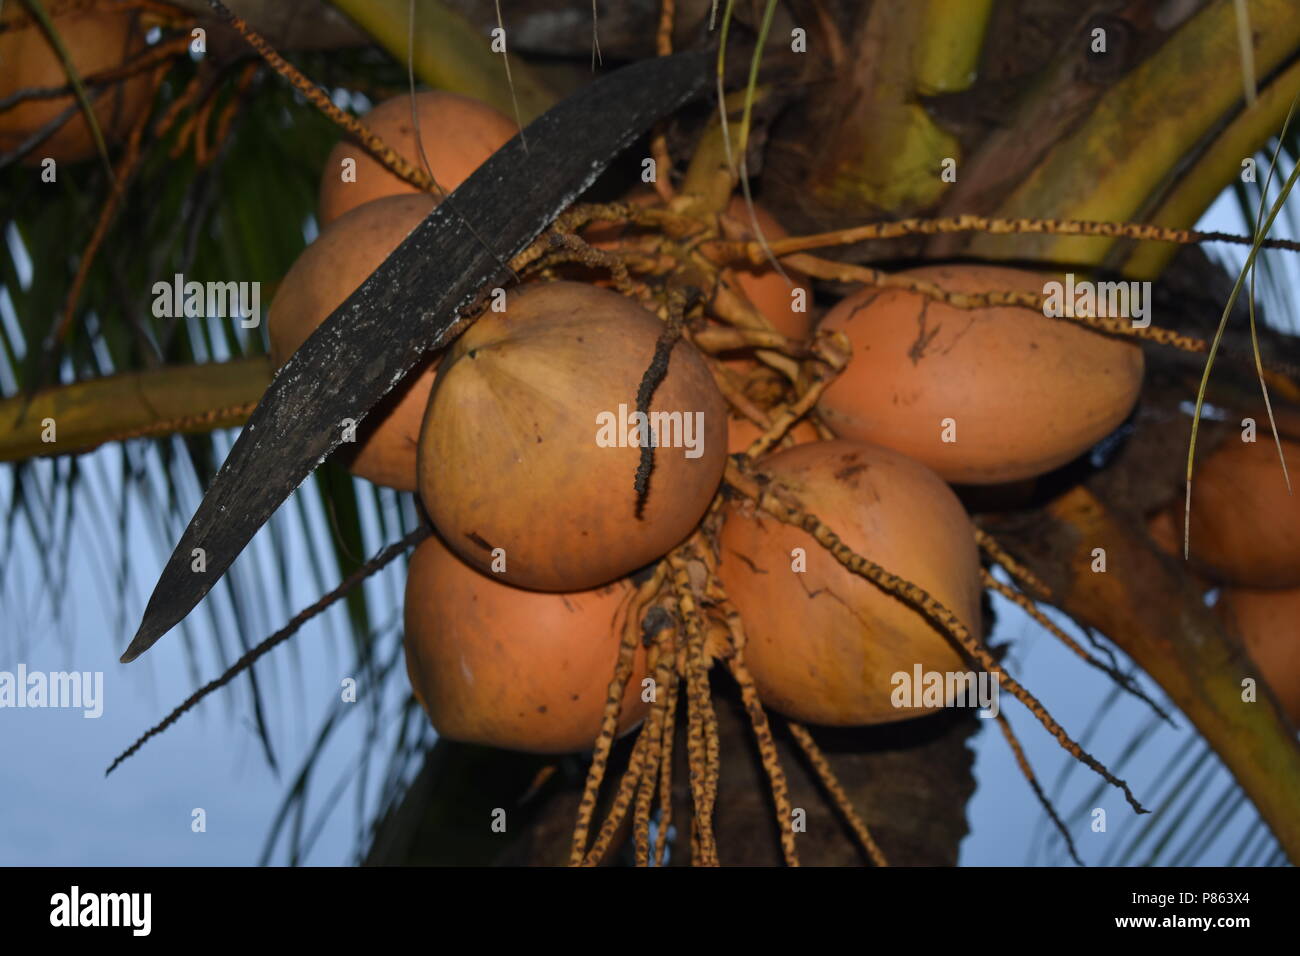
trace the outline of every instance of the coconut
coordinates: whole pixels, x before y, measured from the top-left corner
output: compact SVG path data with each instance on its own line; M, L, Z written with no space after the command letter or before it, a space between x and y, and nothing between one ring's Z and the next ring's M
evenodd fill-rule
M807 532L757 510L748 499L729 508L720 538L719 578L742 618L747 635L746 660L765 704L796 719L833 726L884 723L924 713L914 697L908 706L896 706L897 674L964 672L969 669L952 642L916 610L844 567ZM838 440L800 445L765 458L759 469L796 496L804 509L833 530L849 548L920 587L955 614L976 638L980 633L981 568L972 525L953 492L929 469L891 450L863 443Z
M727 409L702 357L690 344L680 340L671 351L667 374L652 396L650 425L658 437L646 497L639 505L633 482L641 462L642 432L635 417L638 389L664 327L656 317L619 294L576 282L530 285L506 297L504 312L487 311L453 346L440 369L420 438L419 489L429 514L449 545L472 565L487 571L504 557L504 579L516 585L547 590L578 590L611 581L663 555L690 534L716 492L725 465Z
M517 124L491 107L468 97L442 91L426 91L415 95L415 111L419 121L418 141L412 119L412 98L405 94L380 103L363 118L366 126L413 166L424 170L426 158L436 182L450 193L517 132ZM349 210L380 197L418 192L417 188L396 176L357 144L347 139L334 146L326 161L320 189L319 219L323 227Z
M1194 469L1189 535L1190 554L1196 566L1217 581L1257 588L1300 588L1300 495L1289 494L1276 447L1270 437L1261 436L1253 443L1229 438ZM1284 440L1281 446L1294 481L1300 464L1300 444ZM1182 509L1176 505L1175 523L1182 530ZM1181 533L1177 550L1182 553Z
M1239 637L1261 675L1272 690L1293 724L1300 726L1300 589L1265 590L1246 588L1227 588L1222 593L1216 611L1229 630Z
M51 21L83 84L90 75L118 68L145 47L145 41L132 12L73 12L55 15ZM6 10L0 33L0 100L24 89L62 87L70 83L63 63L45 31L28 17L14 17ZM93 101L95 120L108 143L123 138L150 105L150 85L147 71L106 87ZM0 113L0 153L12 151L78 103L71 94L62 97L28 99ZM83 111L79 107L47 138L23 159L26 164L37 165L47 157L61 163L72 163L94 157L97 147ZM97 88L87 85L88 95Z
M1144 358L1138 345L1099 335L1072 324L1021 308L959 309L900 288L864 287L840 302L825 316L821 327L845 332L853 345L853 358L843 373L828 387L819 404L824 420L837 436L882 444L916 458L950 482L993 485L1035 477L1071 461L1119 426L1133 408L1141 388ZM1043 293L1043 275L1000 267L955 265L920 268L901 273L957 292L974 293L1005 290Z
M806 276L796 270L786 268L786 276L781 275L769 264L743 267L733 266L722 272L723 284L741 293L772 324L776 331L790 339L801 340L807 339L812 329L811 293ZM723 219L723 230L733 240L753 241L756 237L748 210L742 197L736 196L732 200ZM789 233L761 205L754 204L755 217L765 239L769 241L787 237ZM796 309L796 291L801 292L802 308Z
M279 368L307 338L368 277L434 207L435 199L425 194L415 193L378 199L350 211L326 228L302 253L282 281L271 304L268 325L272 362ZM356 445L344 444L339 452L354 473L381 485L408 491L416 490L416 456L420 427L433 384L437 355L428 357L373 409L356 428Z
M422 542L411 558L405 594L405 646L407 671L415 694L439 734L458 741L540 753L565 753L591 747L599 734L608 688L614 673L631 586L625 579L591 590L573 593L544 593L519 589L467 566L434 536ZM642 721L649 705L641 700L641 683L647 672L644 649L638 646L620 712L620 733Z

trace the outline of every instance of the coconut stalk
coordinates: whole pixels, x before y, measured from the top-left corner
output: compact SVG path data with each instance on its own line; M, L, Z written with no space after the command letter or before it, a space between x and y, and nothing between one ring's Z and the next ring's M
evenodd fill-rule
M268 357L257 356L216 363L166 367L154 370L120 374L41 390L30 397L21 395L0 401L0 461L15 461L33 457L82 453L109 442L134 437L155 437L178 433L202 433L243 424L270 382L272 372Z
M901 216L936 203L948 185L939 176L943 159L961 157L957 138L940 127L918 101L918 97L960 91L972 83L992 5L990 0L918 0L912 3L873 3L854 46L858 54L819 109L823 117L824 145L819 142L807 184L816 204L852 217L874 215L884 210Z
M527 65L509 53L509 78L502 54L492 52L489 38L481 34L462 15L436 0L423 0L415 6L415 36L410 33L411 0L332 0L333 5L345 14L402 64L412 55L415 77L429 86L479 98L508 116L516 116L516 100L520 122L525 125L556 103L556 96ZM509 31L507 22L506 39L509 51Z
M1203 143L1240 111L1243 99L1241 58L1233 4L1214 2L1180 26L1159 49L1105 91L1082 123L1056 142L990 214L1011 218L1030 216L1054 218L1129 221L1141 217L1170 183L1182 179L1187 156L1198 154ZM1091 265L1103 263L1115 239L1040 235L1007 239L975 235L965 247L965 254L982 259L1022 259ZM1292 0L1252 0L1248 16L1255 29L1254 61L1257 78L1267 77L1300 49L1300 17L1296 17ZM1197 187L1200 196L1211 196L1225 184L1212 164L1190 171L1206 177L1207 184ZM1189 206L1182 211L1193 218L1201 212Z
M1194 161L1160 197L1159 206L1144 220L1155 224L1179 228L1191 228L1223 189L1243 174L1243 160L1255 156L1279 130L1300 86L1300 62L1289 67L1258 92L1254 107L1237 114L1199 154ZM1175 247L1154 243L1141 243L1132 248L1121 268L1125 274L1138 279L1155 279L1178 251ZM1119 244L1108 259L1114 263L1129 244ZM1255 171L1261 183L1267 170L1260 168Z
M1243 702L1243 679L1259 677L1242 647L1225 633L1176 559L1155 551L1136 522L1117 513L1085 486L1077 486L1052 502L1027 525L1014 518L988 524L1011 551L1053 591L1050 601L1075 619L1099 629L1155 679L1219 755L1272 830L1293 864L1300 860L1300 740L1269 691L1260 683L1257 702ZM1093 572L1094 548L1105 548L1106 572Z

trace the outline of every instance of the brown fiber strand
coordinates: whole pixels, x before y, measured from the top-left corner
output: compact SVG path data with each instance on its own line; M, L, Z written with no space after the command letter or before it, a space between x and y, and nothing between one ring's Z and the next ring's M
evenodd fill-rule
M551 228L556 233L575 234L584 227L593 223L621 223L635 218L639 209L630 203L621 201L613 201L606 203L578 203L561 212L553 222Z
M1038 624L1054 636L1084 662L1104 673L1123 689L1150 706L1153 710L1167 721L1172 720L1167 712L1139 688L1122 672L1092 655L1045 614L1030 597L1014 589L993 577L988 571L981 569L983 586L996 592L1019 607Z
M694 810L691 820L691 866L714 866L716 854L711 850L709 838L710 832L704 816L704 779L707 772L703 741L703 717L697 687L690 678L692 668L688 653L685 657L687 701L687 730L686 737L688 772L688 781Z
M688 722L686 735L690 786L694 811L692 864L697 865L718 866L717 852L712 823L712 795L717 791L711 786L710 775L713 766L709 754L707 713L711 711L706 665L703 661L703 640L698 611L690 584L689 569L683 554L686 548L679 548L668 556L680 619L686 632L686 645L683 666L686 679Z
M680 595L685 592L685 605L689 610L687 617L688 652L685 664L691 669L699 692L702 740L704 747L704 772L703 783L704 805L707 812L708 831L713 862L717 864L716 840L712 823L716 805L720 772L720 738L716 713L712 705L708 675L712 662L708 650L704 626L705 620L689 575L689 565L684 559L676 569L675 581ZM707 568L695 545L695 536L677 552L699 562Z
M583 794L579 806L569 861L571 865L580 865L584 858L592 818L616 733L624 690L631 676L637 645L640 639L640 617L645 607L654 597L663 581L662 564L650 578L639 587L628 603L621 642L613 676L608 686L600 733L597 739Z
M686 746L688 773L688 781L693 809L699 798L699 782L704 772L698 744L699 720L697 707L690 695L688 686L686 706L687 714ZM699 814L695 810L690 819L690 857L691 865L696 867L709 865L702 844Z
M551 248L530 264L535 268L548 268L567 262L575 262L589 268L609 272L616 289L629 298L642 299L631 278L625 258L616 252L596 248L590 245L576 233L555 229L544 237ZM649 304L643 300L642 305Z
M676 729L676 714L678 706L679 680L675 664L669 670L663 739L661 751L661 766L659 779L660 789L659 799L660 817L657 831L654 857L656 866L664 866L669 833L673 815L673 798L672 787L674 744Z
M790 802L788 785L780 764L774 740L751 673L745 663L745 651L747 640L742 620L738 612L731 608L725 612L725 623L731 638L731 655L728 659L728 666L741 691L742 699L753 729L763 765L768 777L772 791L783 854L787 863L793 866L799 865L795 836L793 829L793 808ZM720 581L715 578L711 582L721 598L726 600Z
M636 866L647 868L650 864L650 836L651 806L661 762L662 742L662 724L656 733L651 734L642 767L641 776L637 787L633 809L634 860ZM641 730L644 735L649 732L649 728Z
M1003 568L1021 589L1035 593L1039 600L1052 602L1053 594L1051 588L1036 575L1007 552L991 535L976 526L974 533L976 542L988 557ZM1146 703L1162 718L1172 723L1172 719L1166 711L1112 664L1107 664L1095 659L1044 616L1035 604L1031 609L1025 608L1036 620L1045 621L1044 625L1084 659L1105 672L1122 687ZM1034 601L1030 595L1023 595L1027 600Z
M1217 242L1251 245L1255 238L1227 233L1177 229L1144 223L1081 220L1044 219L1028 217L1007 219L967 215L939 218L914 218L872 224L813 235L780 239L769 242L773 251L778 257L810 249L849 244L869 240L975 231L993 234L1048 234L1121 238L1189 244ZM733 243L738 256L743 256L755 265L762 265L767 256L758 242ZM1272 239L1263 241L1263 247L1300 251L1300 241Z
M749 717L764 768L768 776L772 792L783 854L787 865L800 866L793 826L793 807L790 800L788 784L781 766L769 723L758 694L752 675L745 664L743 626L735 612L728 614L728 626L733 636L733 654L728 660L728 666L741 691L745 709Z
M647 868L650 864L650 837L651 803L661 765L662 741L662 725L650 740L635 798L633 814L634 860L636 866ZM646 734L649 729L643 729L641 733Z
M1067 845L1071 857L1080 866L1084 865L1078 854L1072 837L1039 783L1026 756L1005 715L999 712L997 719L1003 734L1012 750L1018 766L1040 803L1051 819Z
M977 526L974 530L974 537L979 547L995 562L1005 569L1019 585L1035 593L1043 600L1052 600L1052 591L1045 583L1026 567L1009 554L992 535Z
M852 804L825 756L805 726L790 719L787 724L792 735L805 754L838 809L850 826L867 857L877 866L889 866L888 861L870 833L869 829Z
M622 777L609 813L603 823L593 845L581 862L582 866L596 866L604 858L626 815L643 772L647 754L651 744L649 735L642 733L637 738L627 768Z
M893 574L847 547L834 532L815 516L780 498L744 470L733 457L728 463L725 481L755 501L759 507L785 523L801 528L851 572L871 581L883 590L895 595L918 610L964 651L970 660L996 676L1027 707L1064 749L1122 792L1137 813L1147 813L1126 783L1117 777L1073 740L1035 697L1006 672L992 655L953 613L922 588Z
M708 674L711 662L706 652L704 631L699 625L697 612L697 621L692 638L690 656L697 683L702 689L700 704L701 727L704 746L705 773L703 780L704 805L707 812L708 851L713 865L719 864L714 817L716 809L720 775L720 736L716 712L712 704Z
M1038 608L1034 601L1026 595L998 580L986 570L981 569L981 577L983 586L996 592L1009 601L1015 604L1042 627L1050 632L1077 656L1086 662L1109 673L1112 669L1095 658Z
M668 702L668 686L671 680L673 657L672 640L666 636L669 632L665 628L657 642L658 658L654 672L655 699L652 705L648 722L639 733L649 737L642 773L636 798L633 827L636 862L638 866L650 866L650 846L649 831L651 804L661 766Z
M314 106L339 126L355 137L363 148L395 175L421 191L442 195L446 194L427 173L410 163L360 121L335 105L325 92L280 56L261 35L252 30L244 20L237 16L218 0L208 0L209 5L220 17L237 31L274 71L286 80Z
M714 823L717 783L714 775L718 767L716 747L716 716L713 711L706 666L703 662L703 642L701 630L696 626L691 634L685 659L688 696L688 712L693 710L696 775L698 783L695 820L699 837L700 865L720 866Z
M118 766L137 752L149 739L161 733L208 695L226 685L261 657L297 632L303 624L326 609L410 547L418 544L431 533L429 527L422 524L397 542L383 549L367 562L349 575L334 589L293 617L286 625L246 653L218 678L206 684L188 698L162 721L149 730L113 761L106 771L106 777Z
M811 276L907 290L954 307L967 310L997 307L1020 307L1042 315L1046 295L1016 290L998 290L982 293L965 293L949 290L929 281L890 273L868 267L830 261L802 254L786 256L787 263ZM1209 344L1206 340L1156 326L1136 327L1124 318L1083 315L1048 317L1077 324L1093 331L1112 336L1141 339L1199 354L1208 352Z

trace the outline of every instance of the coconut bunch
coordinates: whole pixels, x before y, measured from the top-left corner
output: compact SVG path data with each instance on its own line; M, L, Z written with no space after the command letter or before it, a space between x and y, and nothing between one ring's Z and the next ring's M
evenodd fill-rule
M761 234L770 242L786 234L772 216L734 196L710 203L686 191L667 202L645 188L618 202L566 213L566 236L525 258L520 284L497 297L457 341L429 359L363 421L345 454L354 474L419 495L435 531L410 560L405 607L407 668L413 691L439 733L458 740L544 754L595 748L600 770L613 738L642 724L633 768L667 763L679 691L708 750L707 669L722 659L739 682L762 746L766 708L797 722L844 726L876 724L922 715L930 707L896 699L896 673L999 670L982 643L980 601L985 583L975 529L962 501L974 489L1022 500L1037 478L1079 458L1126 420L1140 395L1144 366L1138 345L1011 305L971 306L961 298L1040 292L1060 275L981 265L933 265L897 273L893 282L851 290L816 321L808 277L725 253ZM437 204L345 140L332 152L321 180L320 235L286 276L269 311L272 355L280 365ZM365 118L383 140L449 192L516 132L510 119L471 99L444 93L420 93L391 100ZM1293 532L1247 531L1238 554L1231 519L1216 533L1198 528L1198 566L1219 569L1225 581L1280 589L1253 603L1250 591L1224 599L1243 629L1286 618L1282 600L1300 585ZM1206 470L1201 490L1239 502L1229 489L1252 465L1229 459ZM1259 514L1296 515L1289 501L1261 501ZM1197 512L1208 522L1234 512L1207 504Z
M641 722L655 696L657 659L675 651L651 640L645 620L683 622L692 604L704 658L741 656L761 704L798 720L831 725L879 724L925 712L890 699L896 672L966 670L971 666L951 635L830 551L813 530L776 517L756 496L720 493L754 481L836 538L953 614L970 641L980 641L981 571L973 525L950 483L999 484L1029 480L1082 454L1126 418L1141 388L1142 356L1138 347L1014 308L959 309L904 289L864 288L845 297L814 326L808 279L772 267L675 254L672 241L705 223L720 243L786 235L772 216L734 196L715 214L688 195L666 204L646 189L590 218L567 253L542 256L515 287L443 353L434 355L364 421L347 456L356 475L419 495L437 533L420 546L410 564L406 603L406 657L412 687L439 732L455 739L529 751L566 752L594 745L613 701L619 731ZM285 278L270 309L271 354L280 365L436 204L345 141L326 162L320 200L322 231ZM482 104L449 93L421 94L388 101L365 120L393 148L451 191L516 131L510 120ZM990 267L946 266L915 270L915 276L961 292L1042 289L1044 275ZM669 432L647 455L638 409ZM687 595L665 583L685 566ZM642 632L631 654L622 651L625 634Z

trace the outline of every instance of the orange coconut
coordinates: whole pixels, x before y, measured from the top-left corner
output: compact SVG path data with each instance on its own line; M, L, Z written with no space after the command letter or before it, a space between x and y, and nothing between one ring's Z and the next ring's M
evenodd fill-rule
M137 28L135 14L124 12L72 12L55 15L51 21L82 82L92 75L119 67L145 47L143 33ZM0 39L0 100L26 88L64 87L70 83L62 61L44 30L29 17L13 14L6 8ZM94 100L94 114L107 143L123 137L149 107L150 87L147 73L142 73L108 86ZM12 151L78 103L72 95L59 97L30 99L0 113L0 153ZM82 109L74 109L70 117L24 159L25 164L37 164L48 157L60 162L77 162L94 156L97 148ZM88 95L98 88L87 84Z
M922 461L950 482L991 485L1033 477L1071 461L1122 423L1135 404L1142 383L1143 357L1138 345L1098 335L1063 320L1012 307L961 310L906 290L866 287L844 299L825 316L822 327L845 331L853 345L853 360L829 387L819 405L825 421L838 436L883 444ZM953 265L918 268L902 274L962 293L1008 290L1043 293L1044 275L992 266Z
M726 456L727 408L700 354L684 340L673 347L667 373L650 401L651 414L676 417L660 421L648 491L640 514L634 484L641 453L633 420L638 389L664 326L657 318L618 293L576 283L560 282L528 286L509 295L503 312L488 311L455 342L440 370L420 439L419 488L427 510L448 544L474 566L488 570L498 548L507 558L503 578L516 585L547 590L578 590L614 580L664 554L691 533L718 487Z
M268 326L272 362L279 368L317 327L371 274L435 206L432 196L416 193L383 198L353 209L326 228L300 255L278 288L271 305ZM421 424L435 376L436 356L428 358L374 408L357 427L355 450L343 445L351 471L378 484L412 492L416 487L416 454Z
M946 637L910 607L845 568L808 533L756 510L748 500L730 508L721 533L719 576L743 620L748 640L745 655L765 704L799 720L832 725L876 724L918 715L922 709L894 706L895 675L934 672L968 671L968 666ZM782 451L761 462L758 468L795 494L806 511L817 516L853 550L924 589L957 616L976 637L980 631L980 566L971 523L952 491L926 467L891 450L863 443L838 440L801 445Z
M631 585L624 579L590 591L560 594L521 590L467 566L434 536L423 542L412 555L406 587L404 640L407 669L412 687L438 733L453 740L540 753L565 753L590 747L598 736L608 688L614 673ZM620 733L641 722L649 705L641 700L642 681L647 675L644 648L638 647L620 711Z
M1275 444L1270 437L1261 434L1256 442L1243 442L1231 436L1194 469L1189 539L1192 559L1211 577L1227 583L1259 588L1300 588L1300 494L1289 494ZM1300 443L1282 440L1282 447L1293 482L1300 473ZM1176 507L1175 522L1181 532L1183 511ZM1177 551L1182 553L1180 533Z
M516 134L517 124L491 107L471 98L443 91L426 91L415 95L419 129L418 142L412 120L411 97L403 94L379 104L364 117L365 125L417 169L424 169L424 157L439 185L450 192L460 185L476 168ZM326 160L320 191L319 217L322 227L353 208L380 197L419 192L416 188L393 174L358 145L346 139L335 146ZM344 181L347 159L355 162L355 181Z
M729 289L740 291L760 313L764 315L777 331L788 338L799 340L807 339L812 329L812 296L807 279L801 272L785 267L790 282L769 264L742 268L733 266L723 272L722 281ZM751 241L756 238L744 197L737 196L732 199L722 221L724 233L731 239ZM786 237L790 234L762 207L755 202L755 217L764 237L769 241ZM802 292L802 310L796 311L796 289Z
M1300 589L1267 590L1243 588L1228 588L1223 591L1216 609L1226 626L1242 640L1251 658L1274 693L1293 723L1300 726Z

